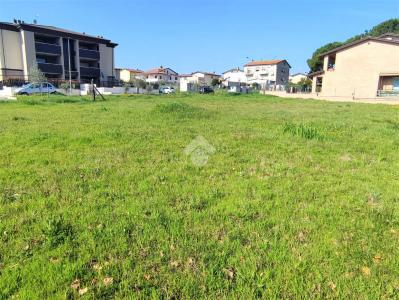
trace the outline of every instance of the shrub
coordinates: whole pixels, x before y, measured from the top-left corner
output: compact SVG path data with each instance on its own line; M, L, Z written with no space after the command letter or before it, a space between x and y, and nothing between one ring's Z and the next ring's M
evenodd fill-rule
M285 123L284 125L283 132L285 133L289 133L294 136L298 136L307 139L321 139L322 137L319 133L317 128L313 126L301 123L299 125L292 123Z
M56 217L51 219L47 222L46 226L43 230L47 241L51 247L57 247L57 246L62 244L69 240L73 237L73 231L72 227L69 223L65 222L63 218L61 217Z

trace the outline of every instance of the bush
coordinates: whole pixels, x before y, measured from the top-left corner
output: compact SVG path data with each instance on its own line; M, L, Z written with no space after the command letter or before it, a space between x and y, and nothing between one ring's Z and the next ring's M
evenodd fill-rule
M294 136L298 136L307 139L321 139L322 137L319 132L317 128L310 125L307 125L302 123L298 125L293 123L285 123L283 128L283 132L285 133L289 133Z
M46 226L43 230L47 241L51 247L56 247L62 244L71 239L72 239L73 235L73 231L72 227L69 223L65 222L63 218L61 217L57 217L49 220Z

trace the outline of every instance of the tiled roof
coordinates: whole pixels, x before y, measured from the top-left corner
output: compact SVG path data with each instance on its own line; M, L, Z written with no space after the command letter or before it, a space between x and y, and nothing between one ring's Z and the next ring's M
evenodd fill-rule
M366 37L361 39L344 45L336 48L332 50L321 54L320 56L323 57L327 55L331 54L356 46L365 42L372 41L390 44L395 45L399 45L399 41L395 39L389 39L389 37L393 37L398 35L392 34L385 34L379 37Z
M254 61L250 62L245 65L246 67L250 66L254 66L269 65L275 65L280 63L286 60L268 60L266 61Z

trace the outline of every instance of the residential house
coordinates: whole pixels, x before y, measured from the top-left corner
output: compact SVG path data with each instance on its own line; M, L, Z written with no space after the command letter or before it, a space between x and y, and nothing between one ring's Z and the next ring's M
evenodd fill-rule
M239 68L235 68L227 71L222 74L222 82L224 86L228 87L233 86L237 86L246 85L247 81L247 78L245 72Z
M309 77L306 74L302 73L297 73L289 76L289 81L294 84L298 84L301 80L306 79Z
M266 61L254 61L247 63L244 67L244 71L247 78L247 83L250 85L256 84L260 85L262 89L277 90L285 89L285 87L289 81L289 72L291 67L286 60L270 60Z
M136 79L144 79L143 71L138 69L117 68L116 68L115 69L115 75L116 79L125 82L131 82L135 80Z
M0 82L10 79L24 81L29 81L30 71L33 65L37 65L49 81L57 82L71 78L73 80L81 82L89 82L93 80L97 83L107 81L111 81L115 78L114 63L114 49L117 45L109 40L99 36L94 36L84 33L80 33L52 26L48 26L35 24L28 24L21 21L16 21L12 23L0 22Z
M323 70L308 75L313 78L313 84L312 91L324 97L367 98L375 98L380 96L399 95L399 35L393 34L385 34L379 37L367 37L342 46L325 53L322 56L324 61Z
M179 80L179 77L178 73L169 68L164 68L162 65L158 68L152 69L143 73L144 78L148 83L169 84L173 85L178 84Z
M199 71L197 71L190 74L181 75L180 78L180 91L186 92L187 91L192 91L195 87L196 86L211 86L214 79L219 79L222 77L219 75L214 73Z

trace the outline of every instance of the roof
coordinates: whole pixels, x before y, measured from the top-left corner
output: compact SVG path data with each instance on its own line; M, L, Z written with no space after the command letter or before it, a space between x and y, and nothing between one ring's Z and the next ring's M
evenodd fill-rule
M265 60L263 61L254 61L250 62L243 66L246 66L244 67L254 66L271 65L276 65L280 63L285 62L291 67L286 60Z
M160 74L165 75L163 74L169 75L171 74L167 74L166 70L169 70L175 73L175 74L179 74L173 70L169 68L165 68L161 66L162 67L152 69L144 72L146 74L152 74L157 75L155 74Z
M245 72L239 68L234 68L229 70L228 70L222 73L223 74L225 74L231 72L239 72L237 71L241 72Z
M54 34L63 37L76 39L84 41L105 44L110 47L116 47L118 44L111 42L111 40L103 38L102 36L97 36L89 35L83 32L83 33L73 31L53 26L33 24L23 23L16 23L0 22L0 29L15 31L20 31L24 30L38 33L49 34Z
M207 75L221 77L221 76L215 73L206 72L200 71L196 71L190 74L182 74L178 77L184 78L185 77L191 77L195 74L199 74L198 73Z
M206 75L216 76L220 77L221 76L215 73L200 71L196 71L191 74L193 75L199 73Z
M115 68L115 70L125 70L136 73L143 73L144 71L137 69L123 68Z
M307 74L303 73L297 73L290 75L290 77L299 76L297 75L307 76Z
M321 54L322 57L331 54L339 52L358 45L367 42L372 41L390 44L397 45L399 45L399 40L395 40L389 39L386 37L398 36L399 36L399 35L393 34L385 34L379 37L367 37L344 45L336 48L332 50Z

